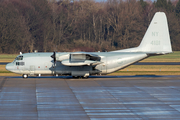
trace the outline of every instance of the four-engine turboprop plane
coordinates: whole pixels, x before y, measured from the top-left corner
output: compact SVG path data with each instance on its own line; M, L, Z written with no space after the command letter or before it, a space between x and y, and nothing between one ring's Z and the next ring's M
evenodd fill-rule
M161 12L157 12L154 16L142 40L142 41L138 47L120 50L108 52L71 52L37 53L27 53L18 55L13 62L6 65L6 70L23 75L23 78L27 78L30 75L39 75L43 74L60 75L69 75L75 77L88 77L89 75L104 74L112 73L141 60L153 55L161 55L165 54L172 53L172 51L170 39L168 26L167 19L165 13Z

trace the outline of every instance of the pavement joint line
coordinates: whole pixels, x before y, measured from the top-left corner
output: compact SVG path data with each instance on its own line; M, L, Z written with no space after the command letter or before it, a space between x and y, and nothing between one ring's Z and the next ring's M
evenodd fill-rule
M166 105L178 112L179 112L179 111L172 107L170 106L172 105L169 105L162 101L158 98L154 96L146 91L142 89L137 86L132 85L134 86L134 87L138 89L143 91L151 96L156 99L165 104L162 105ZM166 85L163 83L162 83L162 84ZM171 89L172 89L172 88L171 87Z
M0 92L1 92L4 85L7 78L6 76L5 78L3 78L2 82L0 84Z
M178 110L173 107L171 106L173 105L167 105L176 111L179 112ZM175 91L180 91L180 90L170 87L172 89L177 90ZM167 84L161 83L165 85ZM165 104L164 101L163 103ZM158 99L159 101L159 98Z
M36 97L35 95L36 99L36 106L37 118L39 118L39 114L38 110L37 106L38 107L37 94L37 79L35 79L35 89Z
M112 97L118 101L119 102L117 103L122 102L118 100L120 99L118 99L108 91L105 89L104 88L104 86L103 86L97 82L97 85L98 83L100 87L101 85L102 89L103 89L112 96ZM128 108L125 103L124 105L123 103L124 107L126 107L126 109L130 111L139 118L143 119L143 118L134 112L130 109L128 109Z
M91 119L87 113L88 112L85 112L85 110L81 104L73 91L69 85L67 81L67 80L64 79L69 88L79 103L79 104L84 111L85 113L89 119L90 120Z

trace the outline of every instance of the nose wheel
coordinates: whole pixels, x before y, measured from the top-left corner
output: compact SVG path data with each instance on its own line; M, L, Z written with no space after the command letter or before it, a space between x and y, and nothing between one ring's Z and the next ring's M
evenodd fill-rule
M28 75L27 74L23 74L22 77L24 78L28 78Z

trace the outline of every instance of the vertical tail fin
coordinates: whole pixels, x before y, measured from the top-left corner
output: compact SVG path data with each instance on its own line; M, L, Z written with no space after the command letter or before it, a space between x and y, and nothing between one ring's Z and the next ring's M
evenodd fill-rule
M142 40L142 41L138 47L126 49L114 51L111 52L145 52L149 54L162 54L171 53L172 51L170 38L169 33L168 25L166 16L164 12L156 12L145 34Z
M170 39L168 25L166 16L164 12L156 12L156 13L153 18L142 40L142 41L138 47L137 46L138 51L152 53L160 54L171 53L172 51Z

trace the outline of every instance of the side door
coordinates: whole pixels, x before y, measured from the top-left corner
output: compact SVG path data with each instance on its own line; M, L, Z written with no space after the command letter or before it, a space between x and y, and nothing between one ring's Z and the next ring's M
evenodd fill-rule
M35 66L34 65L30 65L30 75L34 75L35 70Z
M107 59L106 55L103 59L103 62L101 68L102 66L102 73L107 73Z

